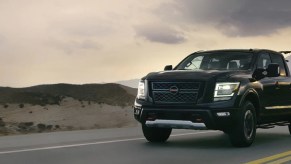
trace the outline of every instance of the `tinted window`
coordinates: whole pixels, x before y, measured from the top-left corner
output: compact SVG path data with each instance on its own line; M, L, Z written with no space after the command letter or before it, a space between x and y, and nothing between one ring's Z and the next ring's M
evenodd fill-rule
M280 68L280 76L286 76L286 71L284 63L282 56L275 54L270 54L272 61L272 63L276 63L279 64Z
M260 54L257 65L257 68L261 68L266 69L271 62L271 59L268 53L263 53L261 54Z
M184 70L244 70L249 69L252 59L253 56L252 53L244 52L213 52L209 53L199 53L191 55L184 60L181 64L177 66L177 69Z

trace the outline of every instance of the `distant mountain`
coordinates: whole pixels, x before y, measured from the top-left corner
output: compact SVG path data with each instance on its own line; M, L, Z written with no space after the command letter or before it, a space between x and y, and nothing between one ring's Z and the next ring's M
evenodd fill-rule
M11 103L25 103L41 105L54 104L59 104L61 100L65 97L71 97L78 100L83 101L90 101L99 103L103 103L111 105L124 106L132 105L134 101L136 94L137 90L129 87L120 85L120 84L109 83L107 84L87 84L81 85L65 84L61 84L41 85L24 88L20 88L0 87L0 104Z
M115 82L115 83L119 84L133 88L137 88L138 84L140 80L141 79L130 79L132 80L127 80Z

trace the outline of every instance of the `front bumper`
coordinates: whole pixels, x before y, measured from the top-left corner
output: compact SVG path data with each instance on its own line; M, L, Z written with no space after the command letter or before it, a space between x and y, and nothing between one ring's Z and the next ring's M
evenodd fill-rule
M205 129L222 130L226 130L230 128L234 125L235 121L236 114L239 109L233 108L206 108L202 109L196 108L178 108L152 107L134 106L134 115L135 119L141 123L146 125L149 127L159 127L179 129L196 129L201 130Z
M195 123L191 121L181 120L171 120L157 119L153 121L146 121L145 124L146 126L151 127L167 128L180 129L189 129L202 130L206 130L207 128L205 124L203 123Z

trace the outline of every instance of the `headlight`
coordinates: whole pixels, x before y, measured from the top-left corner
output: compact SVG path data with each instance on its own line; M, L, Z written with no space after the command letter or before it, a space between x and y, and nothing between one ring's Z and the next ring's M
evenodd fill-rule
M220 82L216 83L214 94L214 101L224 100L228 100L232 98L231 97L235 94L233 93L238 90L239 86L240 83L238 82Z
M145 99L145 85L144 81L140 81L138 85L138 89L137 98L140 99Z

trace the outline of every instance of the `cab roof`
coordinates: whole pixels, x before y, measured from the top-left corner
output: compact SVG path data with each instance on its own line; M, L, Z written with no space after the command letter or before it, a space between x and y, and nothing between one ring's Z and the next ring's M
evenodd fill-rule
M276 51L267 49L220 49L216 50L206 50L208 51L201 50L193 53L197 53L212 52L235 52L233 51L238 52L255 52L255 54L262 51L266 51L276 53L280 53L280 54L288 52L291 53L291 51L278 51L280 52Z

